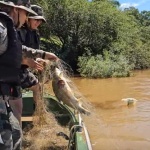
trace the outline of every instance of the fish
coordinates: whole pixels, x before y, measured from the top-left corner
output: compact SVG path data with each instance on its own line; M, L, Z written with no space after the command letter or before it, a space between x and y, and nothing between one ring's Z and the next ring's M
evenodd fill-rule
M127 103L127 106L134 105L135 105L138 100L137 100L134 98L124 98L121 100Z
M74 109L83 114L90 115L90 111L83 107L82 104L81 100L75 96L74 92L73 91L69 85L68 83L70 82L69 79L65 78L63 72L64 71L62 71L56 67L55 67L53 71L52 78L52 85L53 91L57 99L67 105Z

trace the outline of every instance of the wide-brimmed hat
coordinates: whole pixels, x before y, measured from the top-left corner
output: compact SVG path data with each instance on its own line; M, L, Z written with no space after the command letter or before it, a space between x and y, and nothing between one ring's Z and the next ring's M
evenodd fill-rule
M30 7L30 0L0 0L0 4L1 4L9 6L14 7L25 10L26 11L34 15L37 15L36 12L33 11Z
M37 15L33 15L31 14L27 17L29 18L39 20L43 20L41 21L46 22L46 20L43 14L43 10L40 6L36 5L31 5L31 9L35 12L37 13Z

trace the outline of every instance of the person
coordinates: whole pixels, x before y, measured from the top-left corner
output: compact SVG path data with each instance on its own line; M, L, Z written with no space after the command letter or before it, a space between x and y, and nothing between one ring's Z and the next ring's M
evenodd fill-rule
M25 25L18 29L18 34L22 43L22 44L35 49L39 49L40 47L40 38L38 30L38 28L41 24L46 22L46 20L44 16L43 15L43 11L41 7L37 5L31 5L31 9L35 12L38 14L36 15L32 15L31 13L28 17L28 21L26 21ZM20 73L21 79L21 85L23 89L28 88L33 91L33 98L36 104L38 93L39 93L40 85L38 82L38 80L32 72L28 69L30 67L26 65L22 65L21 70L21 75ZM37 69L40 70L42 70L42 68ZM42 59L39 60L42 61Z
M37 5L31 5L31 9L38 14L36 15L29 14L28 19L24 25L18 30L18 34L23 45L27 45L25 46L30 47L34 49L39 49L40 47L40 37L39 33L38 28L42 23L46 23L46 20L43 14L43 11L41 7Z
M21 93L20 90L20 80L19 75L22 58L22 46L18 38L17 33L15 29L17 27L21 27L24 23L26 19L28 13L31 13L36 14L31 9L26 6L24 6L20 3L21 4L15 5L12 1L8 1L4 0L5 1L0 1L0 70L1 68L0 75L0 149L3 150L9 150L16 149L20 145L21 139L21 129L18 121L14 116L10 106L9 107L9 102L11 99L11 97L19 97Z
M19 109L21 110L22 101L19 102L18 99L22 100L21 99L20 82L20 78L19 74L20 74L21 63L30 64L39 67L40 65L36 62L32 61L28 59L22 61L22 56L26 57L30 58L39 57L56 60L57 56L52 53L48 53L41 50L37 50L23 46L22 45L18 37L18 35L15 28L19 28L24 24L27 17L28 13L31 13L36 15L36 13L30 9L30 1L28 0L2 0L4 1L0 1L0 69L3 71L0 71L0 149L3 150L10 150L21 149L21 136L22 134L19 122L18 121L14 115ZM14 102L17 106L13 108L13 112L9 104L9 103ZM17 98L17 102L15 102L16 100Z
M30 43L31 43L30 41L34 41L34 37L32 37L32 34L34 34L38 36L37 31L36 33L38 26L43 22L39 21L42 22L37 24L39 25L33 25L35 26L33 30L32 31L34 32L29 32L29 33L30 36L25 37L28 33L26 33L30 30L26 30L29 28L21 27L23 28L19 29L18 30L19 39L21 39L22 44L32 48L34 48L36 52L33 51L33 49L30 53L29 47L27 51L23 50L23 62L21 68L20 76L21 80L21 86L23 89L28 88L33 91L33 97L36 103L40 90L40 85L38 82L38 80L32 72L28 70L29 67L32 68L42 71L44 67L39 65L41 64L34 60L37 58L41 58L40 61L45 60L43 59L58 60L58 58L53 53L45 52L41 50L37 50L39 49L39 40L35 41L37 42L31 42L34 44L29 44ZM42 15L43 11L41 7L36 5L31 5L31 9L35 11L37 14L36 16L31 14L28 18L30 19L28 20L33 20L30 18L34 17L32 18L36 17L36 19L41 20L45 22L46 21L44 17ZM21 109L18 109L17 104L21 100L17 99L15 104L13 100L13 102L11 105L12 107L16 107L17 109L15 109L16 111L15 115L16 115L18 120L20 121L21 117ZM26 41L28 40L29 41L28 45L26 42ZM36 45L34 46L32 45Z
M27 69L28 67L36 69L41 71L42 69L43 71L43 66L34 59L39 58L41 58L40 61L44 59L55 60L53 61L58 60L57 56L54 54L49 52L45 52L41 50L37 49L38 47L39 49L39 43L37 44L38 46L36 47L31 46L33 47L32 48L26 47L31 45L26 45L28 46L23 45L23 59L20 73L21 85L21 86L23 89L28 88L30 87L33 92L33 96L35 101L36 101L40 88L40 85L38 83L38 79ZM21 124L22 107L22 98L17 98L9 103L11 104L13 111L14 109L14 115L16 116L20 123ZM22 35L21 37L20 34L22 30L18 29L19 40L20 39L22 39ZM40 17L37 13L36 17ZM37 6L35 5L31 5L33 9L33 6ZM23 41L22 44L25 44ZM31 49L34 48L36 49Z

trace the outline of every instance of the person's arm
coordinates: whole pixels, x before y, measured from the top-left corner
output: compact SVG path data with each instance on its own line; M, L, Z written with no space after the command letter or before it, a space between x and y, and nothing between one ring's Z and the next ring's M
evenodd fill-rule
M38 58L42 58L45 52L41 50L37 50L32 48L27 47L27 46L22 45L22 50L24 59L25 58L33 58L31 59Z
M59 59L54 53L46 52L45 53L45 57L42 59L46 59L55 61Z
M7 30L7 29L4 23L0 21L0 56L2 54L7 50L8 44Z
M58 58L54 53L46 52L42 50L33 49L25 46L23 44L22 48L23 52L23 57L28 58L34 58L32 59L37 58L39 58L51 60L55 60L54 61L58 59Z

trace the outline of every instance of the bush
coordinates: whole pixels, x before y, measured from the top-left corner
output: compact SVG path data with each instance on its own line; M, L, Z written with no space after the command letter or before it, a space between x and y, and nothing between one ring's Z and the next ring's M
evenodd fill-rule
M107 53L104 54L104 58L102 55L90 56L85 56L79 57L78 61L79 61L78 65L79 67L78 71L79 71L81 76L85 77L94 78L102 78L119 77L126 77L131 75L131 70L133 69L134 65L129 65L129 63L125 57L121 55L119 56L114 55L107 52Z

